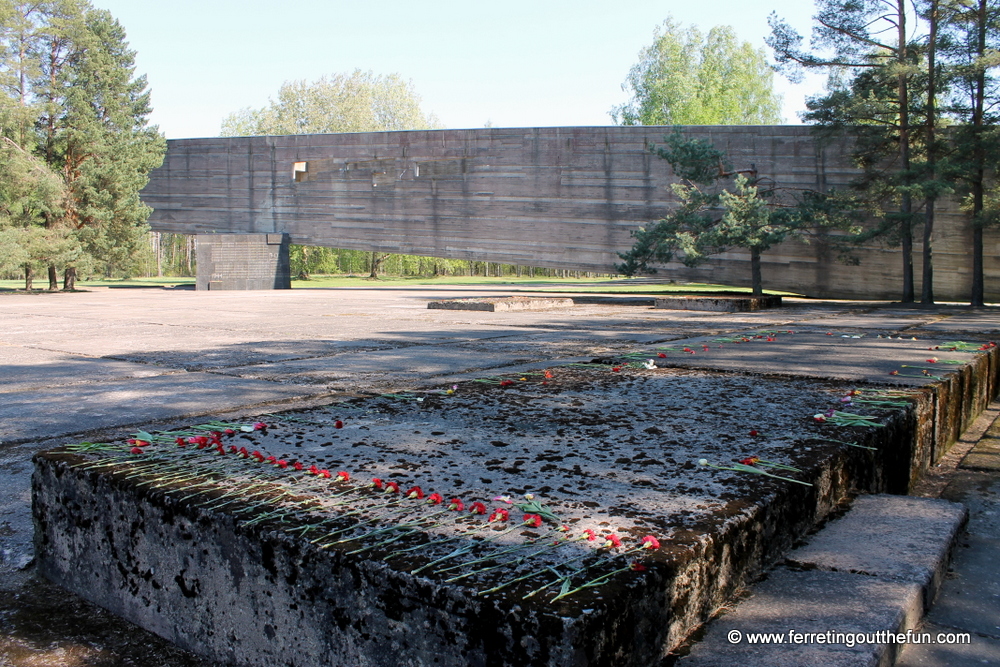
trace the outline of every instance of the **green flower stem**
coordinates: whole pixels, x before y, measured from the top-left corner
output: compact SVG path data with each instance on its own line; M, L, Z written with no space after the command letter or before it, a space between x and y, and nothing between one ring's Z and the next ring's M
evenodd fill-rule
M410 572L410 574L417 574L437 564L470 552L477 546L486 542L492 542L499 538L516 530L526 527L526 523L522 522L497 533L486 537L481 541L477 543L470 543L448 554L426 564Z
M858 443L846 441L830 438L810 438L816 440L832 442L849 446L865 449L872 451L878 451L878 448L858 444Z
M332 544L338 544L351 541L356 541L369 538L373 536L425 523L428 519L452 511L444 508L410 521L376 529L360 535L341 539ZM413 508L404 508L400 513L411 512Z
M462 568L482 562L493 560L497 557L534 546L539 542L548 539L555 533L562 535L564 532L557 529L551 529L547 534L495 551L488 555L445 568L438 570L438 574Z
M796 467L778 463L764 460L762 459L758 459L757 464L765 466L771 468L779 470L783 470L791 472L803 472L802 470Z
M583 584L574 589L562 591L549 602L554 602L562 598L573 594L585 589L606 584L614 575L631 570L633 566L629 565L618 569L596 578L589 582Z
M565 590L572 578L577 575L616 559L645 549L645 545L638 545L617 553L613 553L583 567L574 570L568 574L562 576L558 579L528 593L521 599L526 599L556 584L561 584L562 589L558 597L564 596ZM567 563L563 563L558 566L561 567Z
M748 465L737 463L731 467L714 465L702 459L701 465L721 470L725 470L741 472L746 472L758 474L807 486L814 486L810 483L790 478L772 474L760 469Z
M544 553L555 550L567 543L586 538L571 538L565 537L565 538L553 543L545 545L533 552L519 557L510 562L496 564L478 569L447 579L446 582L454 582L480 573L507 566L516 566L526 561L536 557ZM538 543L536 541L530 546L534 546Z

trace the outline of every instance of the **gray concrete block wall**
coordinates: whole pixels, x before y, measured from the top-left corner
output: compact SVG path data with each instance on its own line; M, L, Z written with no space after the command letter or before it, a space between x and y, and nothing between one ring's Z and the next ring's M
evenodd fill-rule
M197 257L198 269L196 285L198 290L237 290L290 289L290 265L288 236L284 234L249 234L230 233L226 234L198 234Z
M667 163L648 152L649 145L661 143L671 127L482 128L478 129L172 140L163 166L153 172L142 197L154 210L149 222L154 230L182 233L288 233L291 243L603 272L613 271L619 254L631 246L630 232L663 217L677 201L668 186L676 181ZM683 129L725 151L736 169L755 168L782 188L827 190L847 187L855 173L844 140L820 144L807 126L692 126ZM901 291L899 250L875 245L859 250L860 267L843 266L828 243L791 241L764 253L764 286L822 297L897 299ZM970 230L954 201L945 201L937 217L935 237L936 292L941 300L966 300L971 289ZM749 285L749 254L734 250L691 270L679 264L666 267L665 278ZM1000 300L1000 290L990 278L1000 276L1000 232L987 230L987 299ZM918 288L920 244L915 245ZM296 175L294 164L303 162L307 170Z

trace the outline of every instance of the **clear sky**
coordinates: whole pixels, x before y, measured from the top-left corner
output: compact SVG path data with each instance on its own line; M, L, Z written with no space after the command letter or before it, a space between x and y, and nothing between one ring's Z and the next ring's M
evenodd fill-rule
M217 136L223 117L241 108L263 106L285 80L313 80L323 75L360 69L382 74L396 73L412 81L426 111L433 112L447 128L538 126L611 124L609 110L628 99L621 86L640 49L652 43L653 29L667 17L707 30L716 25L732 25L741 38L763 48L768 16L774 10L807 35L814 6L807 0L678 1L512 0L494 4L477 0L184 0L91 0L95 6L109 10L122 24L137 55L137 73L147 75L153 98L152 121L170 138ZM805 95L819 91L823 81L814 79L796 87L775 74L776 87L784 96L786 122L795 123Z

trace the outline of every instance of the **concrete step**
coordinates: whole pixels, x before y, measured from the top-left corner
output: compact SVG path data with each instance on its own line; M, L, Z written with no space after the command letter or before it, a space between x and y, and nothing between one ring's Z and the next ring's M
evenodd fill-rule
M915 628L932 603L946 571L954 543L968 516L964 505L943 500L886 495L860 496L845 515L829 523L802 547L790 553L785 563L773 570L732 611L711 621L703 638L677 665L684 667L740 665L852 667L893 665L904 644L912 641L904 635ZM889 633L905 636L893 640Z

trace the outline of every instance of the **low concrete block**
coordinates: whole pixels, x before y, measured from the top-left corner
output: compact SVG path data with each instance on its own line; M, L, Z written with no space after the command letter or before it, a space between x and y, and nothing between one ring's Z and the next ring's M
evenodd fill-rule
M917 584L884 580L866 575L819 571L794 571L782 568L771 573L766 581L755 587L752 597L740 603L734 611L714 621L702 642L695 645L688 656L677 662L681 667L800 667L807 665L818 667L890 667L903 646L888 636L915 628L923 612L921 589Z
M781 296L767 295L758 297L737 295L713 296L679 295L678 296L658 297L655 301L655 307L661 309L674 309L725 312L750 312L764 309L781 307L782 303Z
M219 661L255 665L428 665L565 666L610 664L645 667L659 660L730 598L777 560L855 487L878 491L906 489L907 468L896 463L909 452L914 427L906 411L881 416L886 425L857 433L872 451L826 441L810 416L841 395L829 383L666 370L555 369L493 384L475 382L421 395L387 395L275 418L277 426L227 435L223 452L178 447L172 435L137 453L124 443L117 449L64 449L38 455L33 485L38 571L51 580L184 647ZM574 541L529 558L499 549L557 533L488 527L484 517L427 522L432 506L388 506L363 480L347 486L309 474L310 465L388 479L502 506L504 495L538 494L556 518L543 530L569 525ZM700 457L722 464L748 449L766 458L796 465L812 486L698 464ZM660 538L661 548L642 555L643 572L632 571L633 546L650 533ZM741 417L751 412L763 383L773 406L753 416L753 428L769 435L761 439ZM602 541L585 541L584 530L621 535L626 546L612 554ZM370 529L398 529L409 520L397 546L379 544ZM457 569L430 565L462 546ZM239 446L264 452L259 458L232 452ZM608 582L574 590L604 572ZM492 567L479 573L471 559Z
M957 535L967 520L968 512L963 505L944 500L880 494L857 497L850 511L842 517L831 522L815 535L808 544L791 552L787 561L796 566L832 571L861 574L916 584L921 588L925 608L929 608L943 581Z
M540 310L570 307L574 305L573 299L567 298L532 297L497 297L495 298L474 298L433 301L428 303L428 309L464 310L494 312L499 312L533 310Z

